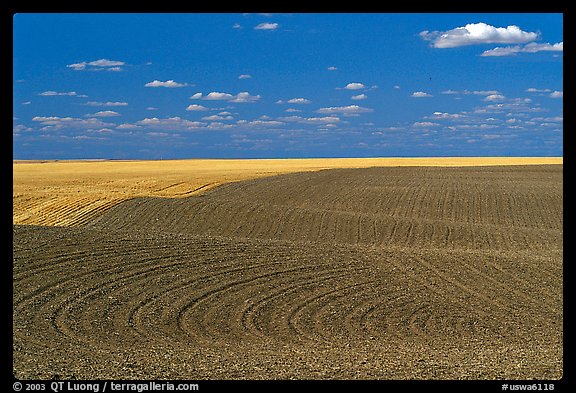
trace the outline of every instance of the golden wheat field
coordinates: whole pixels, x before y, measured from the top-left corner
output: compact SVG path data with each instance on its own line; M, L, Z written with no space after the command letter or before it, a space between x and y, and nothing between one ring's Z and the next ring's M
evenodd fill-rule
M563 158L410 158L398 159L209 160L97 162L14 162L13 284L13 374L20 379L134 379L227 380L233 379L476 380L555 380L563 377Z

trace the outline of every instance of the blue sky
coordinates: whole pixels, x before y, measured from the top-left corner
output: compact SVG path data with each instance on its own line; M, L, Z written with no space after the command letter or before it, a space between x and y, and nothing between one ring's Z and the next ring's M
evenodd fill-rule
M339 13L333 14L252 14L18 14L14 15L13 150L14 159L112 158L117 159L322 157L461 156L563 156L563 14L384 14Z

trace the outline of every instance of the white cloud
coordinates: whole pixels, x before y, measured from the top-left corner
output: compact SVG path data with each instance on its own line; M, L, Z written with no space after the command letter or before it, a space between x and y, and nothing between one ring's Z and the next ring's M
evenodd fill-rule
M303 111L293 108L289 108L285 110L285 112L292 113L302 112Z
M242 74L238 76L238 79L249 79L253 77L249 74Z
M458 114L452 114L445 112L441 112L437 111L433 113L433 115L429 118L436 119L458 119L464 117L464 115Z
M333 66L331 66L327 68L327 70L332 71L336 71L337 69L337 67Z
M233 117L231 116L224 116L216 115L212 115L210 116L202 117L202 120L211 121L218 121L229 120L233 120Z
M32 128L19 124L21 125L17 125L13 126L13 131L14 133L18 133L24 131L28 132L34 130Z
M432 97L432 95L428 93L420 91L416 91L411 94L411 97L418 98L425 98Z
M125 129L127 130L136 129L140 129L143 127L133 124L125 123L117 126L116 128L121 130Z
M440 124L439 123L429 122L415 122L414 124L413 122L413 127L431 127L440 126Z
M275 127L284 125L285 123L275 120L256 120L250 121L244 120L240 120L235 123L244 127L268 127L272 126Z
M266 23L261 23L254 27L255 30L276 30L279 26L279 24L278 23L274 23L264 22Z
M483 101L490 102L500 102L505 100L505 96L498 94L493 94L486 96L483 100Z
M465 95L483 95L487 96L489 95L502 94L498 91L494 90L477 90L473 91L465 90L460 91L454 90L448 89L450 90L442 91L441 94L456 95L462 94Z
M86 68L87 62L82 62L80 63L76 63L68 65L66 66L69 68L71 68L78 71L80 70L84 70Z
M358 94L360 95L355 95L350 98L353 100L363 100L367 98L368 96L364 94Z
M157 110L160 108L152 107L148 107L145 109L151 111L155 110Z
M471 93L467 91L465 91L465 94L483 95L487 96L492 95L499 95L500 93L500 92L493 90L489 90L485 91L481 90L479 91L472 91Z
M551 89L541 89L533 88L529 88L525 91L527 92L534 93L548 93L552 91Z
M261 97L260 95L253 96L251 95L247 92L239 92L234 98L230 100L230 102L241 103L250 103L258 101Z
M82 119L70 117L63 117L51 116L47 117L43 116L36 116L32 118L32 121L38 122L44 126L41 130L57 130L65 128L79 129L80 128L84 129L89 128L95 128L114 127L116 124L107 123L95 118Z
M75 92L76 91L66 92L46 91L43 92L38 95L43 96L69 96L84 97L88 97L85 95L80 95Z
M32 118L32 121L40 122L44 123L48 122L61 121L65 121L80 120L82 119L77 119L70 117L65 117L65 118L54 116L47 116L49 117L43 116L36 116Z
M311 103L311 101L307 99L303 98L293 98L289 100L286 102L293 104L307 104Z
M227 129L233 128L234 126L230 124L226 124L221 122L210 122L212 123L208 124L206 128L209 129L214 129L218 130Z
M146 118L135 123L138 125L150 128L165 130L191 130L201 128L206 126L206 123L194 121L186 120L179 117L159 118L154 117L152 118Z
M364 84L356 82L351 82L353 83L349 83L343 88L346 89L351 90L355 90L364 89L366 86Z
M512 25L505 28L501 27L496 27L483 23L473 23L443 32L439 31L423 31L419 34L422 39L432 42L431 46L435 48L451 48L470 45L498 43L514 44L527 43L538 39L538 33L522 31L518 26Z
M551 98L563 98L563 91L554 91L548 96Z
M335 124L340 122L339 118L334 116L330 116L328 117L314 117L304 118L301 122L308 124Z
M177 88L187 86L187 84L185 83L180 83L173 81L175 80L169 80L164 82L157 80L153 81L145 84L145 87L152 87L156 88L156 87Z
M190 104L186 109L188 111L205 111L209 110L209 109L201 105L194 104Z
M249 103L258 101L262 97L259 95L252 95L247 92L241 92L236 95L233 95L229 93L217 92L210 92L205 96L201 93L196 93L189 98L192 99L199 99L213 101L227 101L237 103Z
M234 98L234 96L228 93L216 92L211 92L204 97L201 99L208 100L230 100ZM193 97L198 96L196 95L200 93L196 93Z
M85 61L78 63L67 65L67 67L77 71L82 71L86 70L95 71L103 71L101 70L110 71L122 71L121 65L123 67L126 63L121 61L117 61L105 59L94 60L96 61L87 62Z
M497 47L493 49L484 51L481 55L485 57L504 56L510 56L515 55L518 53L535 53L543 51L548 51L563 52L563 42L559 43L553 44L545 43L541 44L535 43L530 43L526 45L522 46L518 45L505 47Z
M317 113L328 114L333 114L354 115L364 113L373 112L373 109L361 107L357 105L348 105L350 106L336 107L329 107L321 108L316 111Z
M88 106L101 107L111 107L124 106L128 106L128 103L124 102L101 102L91 101L84 104L84 105Z
M532 118L533 121L537 121L554 122L563 122L563 116L557 116L553 117L538 117Z
M85 115L87 117L109 117L120 116L120 114L119 113L114 111L107 110L105 111L100 111L93 114Z
M310 117L306 118L298 116L290 116L278 118L278 120L289 122L294 122L304 124L314 124L318 125L319 124L323 125L328 124L335 124L340 122L340 118L336 116L316 117Z
M106 67L121 66L125 64L124 62L120 61L114 61L106 59L102 59L98 60L87 63L89 65L99 67Z
M242 26L240 24L236 23L232 26L232 28L237 29L242 29Z

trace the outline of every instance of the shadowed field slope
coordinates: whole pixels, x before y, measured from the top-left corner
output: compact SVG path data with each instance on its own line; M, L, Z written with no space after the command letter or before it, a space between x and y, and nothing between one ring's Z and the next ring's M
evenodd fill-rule
M562 376L562 166L536 166L465 168L398 168L342 169L280 176L225 185L201 195L182 199L138 198L123 202L80 228L14 226L14 374L20 378L219 378L515 379L554 379Z

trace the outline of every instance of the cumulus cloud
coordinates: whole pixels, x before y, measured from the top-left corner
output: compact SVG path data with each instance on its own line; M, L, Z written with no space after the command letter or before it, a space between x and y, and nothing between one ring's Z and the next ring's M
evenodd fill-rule
M146 118L142 120L136 122L136 124L144 127L157 129L164 130L172 130L176 131L183 130L192 130L204 127L206 123L194 121L186 120L179 117L159 118L154 117L152 118Z
M423 31L419 33L420 37L425 40L431 41L431 46L435 48L451 48L472 45L497 43L514 44L518 44L532 42L538 38L538 33L522 31L518 26L512 25L505 27L496 27L483 23L472 23L464 26L446 31Z
M82 119L70 117L47 116L34 116L31 121L38 122L44 126L41 130L57 130L66 128L75 129L86 129L95 128L114 127L116 124L106 123L94 117L86 119Z
M153 81L145 84L145 87L152 87L156 88L156 87L177 88L187 86L187 83L180 83L176 82L173 80L168 80L164 82L159 80L155 80Z
M87 63L87 64L91 66L102 67L106 67L121 66L125 64L124 62L120 61L114 61L106 59L101 59L99 60L94 61Z
M124 106L128 106L128 103L124 102L102 102L90 101L84 104L84 105L88 106L99 107L111 107Z
M553 117L535 117L530 120L534 121L538 121L553 122L563 122L563 116L557 116Z
M261 97L260 95L256 95L256 96L251 95L247 92L239 92L234 98L230 100L230 102L241 103L250 103L258 101Z
M551 89L546 89L548 88L543 89L533 88L529 88L525 91L527 92L534 93L548 93L552 91Z
M497 47L493 49L484 51L481 55L485 57L512 56L518 53L535 53L543 51L563 52L563 42L559 43L553 44L545 43L541 44L535 43L530 43L523 46L519 45L503 47Z
M287 101L287 102L291 104L307 104L311 103L311 101L307 99L303 98L293 98Z
M439 123L429 122L415 122L414 124L413 122L413 127L431 127L440 126L440 124Z
M250 121L244 120L240 120L235 123L243 127L275 127L284 125L285 123L275 120L254 120Z
M367 98L368 96L365 94L358 94L360 95L355 95L350 98L353 100L363 100Z
M218 92L210 92L209 94L202 98L202 99L207 100L230 100L234 98L233 94Z
M334 107L329 107L321 108L316 111L317 113L328 114L336 114L351 115L355 115L363 113L373 112L373 109L369 108L361 107L357 105L348 105L350 106Z
M66 92L48 91L44 91L44 92L38 94L41 96L67 96L84 97L84 98L88 96L81 94L76 94L78 93L74 91Z
M341 121L339 117L335 116L317 117L309 117L307 118L299 116L289 116L287 117L282 117L277 119L286 122L294 122L304 124L314 124L318 125L335 124L339 123Z
M351 90L355 90L364 89L366 86L364 84L356 82L351 82L353 83L349 83L343 88L346 89Z
M264 22L266 23L261 23L254 27L255 30L276 30L279 26L279 24L278 23L274 23Z
M418 98L425 98L432 97L432 95L428 93L420 91L416 91L411 94L411 97Z
M249 74L242 74L238 76L238 79L249 79L253 77Z
M206 111L209 109L205 107L204 106L195 104L191 104L185 109L188 111Z
M486 96L483 100L483 101L490 102L500 102L505 100L505 96L504 96L500 94L493 94Z
M452 114L445 112L441 112L437 111L433 113L433 115L429 118L436 119L452 119L450 120L458 119L464 117L464 115L458 114Z
M211 121L218 121L229 120L233 120L233 117L228 115L229 116L214 115L210 115L212 116L208 116L202 117L202 120Z
M127 63L121 61L117 61L105 59L101 59L93 61L87 62L85 61L68 65L66 66L76 71L82 71L86 70L93 71L120 71L122 70L121 66L123 66Z
M336 71L337 69L337 67L333 66L331 66L327 68L327 70L332 71Z
M300 121L301 123L312 124L335 124L340 122L340 118L339 118L335 116L329 116L327 117L312 117L304 118Z
M127 130L140 129L143 127L133 124L125 123L117 126L116 128L122 130Z
M563 91L554 91L548 96L551 98L563 98Z
M441 94L456 95L460 94L467 95L485 95L483 96L502 94L498 91L494 90L474 90L476 91L462 90L463 91L452 90L448 89L450 90L442 91Z
M110 117L119 116L121 115L117 112L109 110L105 110L107 111L100 111L93 114L85 115L87 117Z
M241 92L236 95L233 95L229 93L219 92L211 92L204 96L202 93L198 92L191 96L190 99L197 99L213 101L227 101L237 103L249 103L258 101L262 97L259 95L252 95L247 92Z

